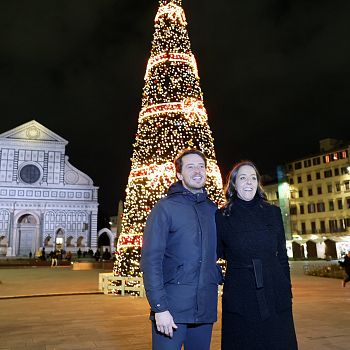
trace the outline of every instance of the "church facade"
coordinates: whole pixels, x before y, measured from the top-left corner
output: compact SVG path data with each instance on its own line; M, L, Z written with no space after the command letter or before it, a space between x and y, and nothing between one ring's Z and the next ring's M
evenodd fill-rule
M67 141L44 126L34 120L0 134L0 256L27 256L45 248L46 253L56 249L62 249L75 253L80 248L82 252L90 248L96 250L97 242L98 187L94 186L92 179L69 163L65 148Z

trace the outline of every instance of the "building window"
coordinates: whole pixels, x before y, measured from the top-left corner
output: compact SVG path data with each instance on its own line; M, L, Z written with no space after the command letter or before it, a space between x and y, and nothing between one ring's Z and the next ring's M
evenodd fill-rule
M347 209L350 209L350 198L348 198L350 197L346 198L346 203Z
M322 194L322 188L323 187L319 186L317 188L317 194L320 195Z
M321 220L320 223L320 233L325 233L326 232L325 221Z
M329 211L334 211L334 204L333 200L329 200L328 205L329 203Z
M317 232L316 227L316 222L311 222L311 229L313 234Z
M325 210L325 204L323 202L319 202L318 204L317 202L317 211L320 212L324 212Z
M302 168L302 162L296 162L294 166L295 170L298 170Z
M313 191L312 188L308 188L308 195L311 196L313 195Z
M339 168L335 168L334 171L334 176L339 176Z
M296 205L292 205L290 208L290 214L293 215L297 215L297 209Z
M306 234L306 224L305 223L301 223L301 232L302 234Z
M347 167L341 167L341 174L344 175L348 174Z
M297 177L297 182L300 183L302 182L302 177L300 176Z
M320 157L315 157L317 158L313 158L313 159L312 162L313 160L313 165L319 165L320 163Z
M308 160L304 160L304 167L310 167L311 165L311 159L306 159Z
M336 192L340 192L341 191L341 187L339 182L338 182L335 184Z
M315 211L315 204L311 203L309 204L308 205L308 213L314 213Z
M291 185L294 184L294 181L292 177L290 179L289 177L289 182Z
M321 179L321 175L320 172L316 172L316 178L317 180Z
M348 191L350 190L350 181L348 180L346 181L344 181L344 185L345 189L343 190Z
M324 163L329 163L330 161L330 156L329 155L325 155L324 157L323 155L323 159Z
M350 227L350 218L346 218L345 220L345 224L347 228Z
M299 198L303 197L303 191L301 190L298 191L299 197Z
M328 193L332 193L332 184L327 184L327 189Z
M327 178L332 177L332 170L330 169L326 170L324 172L324 177Z
M301 205L299 206L300 214L304 214L304 205Z
M343 209L343 206L342 199L338 199L337 201L338 205L338 209L341 210Z
M312 181L312 179L311 174L307 174L307 181Z
M337 220L329 220L329 229L331 233L337 232Z

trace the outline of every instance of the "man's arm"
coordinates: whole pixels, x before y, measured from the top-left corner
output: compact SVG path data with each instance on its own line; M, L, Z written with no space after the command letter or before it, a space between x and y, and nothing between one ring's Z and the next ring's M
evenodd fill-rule
M143 276L146 293L151 309L155 314L155 319L158 331L172 337L173 333L173 328L177 328L169 311L168 310L168 304L163 279L163 261L166 248L166 244L170 225L169 219L165 210L161 204L157 204L153 209L147 220L143 238L143 243L141 261L141 269L143 272Z

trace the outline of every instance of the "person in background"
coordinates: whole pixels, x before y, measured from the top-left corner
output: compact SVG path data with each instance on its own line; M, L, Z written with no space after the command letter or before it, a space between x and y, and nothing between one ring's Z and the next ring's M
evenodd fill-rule
M183 343L186 350L209 350L213 324L217 319L218 284L222 277L216 264L216 246L215 213L217 206L207 198L207 193L204 187L206 180L206 159L202 152L194 149L189 149L181 153L175 160L175 165L178 181L171 185L165 197L158 201L148 217L144 233L141 260L141 265L147 297L151 308L152 332L152 350L181 350Z
M350 249L347 254L345 256L343 261L339 261L339 265L343 267L345 271L346 276L345 274L343 281L342 282L342 286L345 287L346 287L346 282L347 284L350 280Z
M218 257L225 259L227 263L222 303L222 350L294 350L298 349L292 312L292 298L290 272L286 248L285 236L281 212L279 208L266 202L264 193L260 181L260 175L255 165L250 161L242 161L234 166L229 176L225 192L227 202L216 214L216 220L218 239Z

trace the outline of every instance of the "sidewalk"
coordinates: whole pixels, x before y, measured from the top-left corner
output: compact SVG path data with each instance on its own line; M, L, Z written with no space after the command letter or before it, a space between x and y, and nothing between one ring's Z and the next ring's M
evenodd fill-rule
M148 304L145 298L125 297L90 293L98 293L98 274L106 271L100 270L76 271L66 268L42 268L8 269L0 269L0 324L1 333L0 350L58 350L69 349L94 350L105 349L128 350L142 350L151 349L150 325L148 319ZM350 286L341 288L341 280L315 277L303 275L301 263L292 262L293 275L294 311L296 328L300 350L344 350L349 348L350 340L349 324L350 320ZM220 322L216 322L214 329L211 350L220 350ZM59 293L67 294L56 296L1 299L5 296L33 295ZM78 296L73 293L84 293Z

